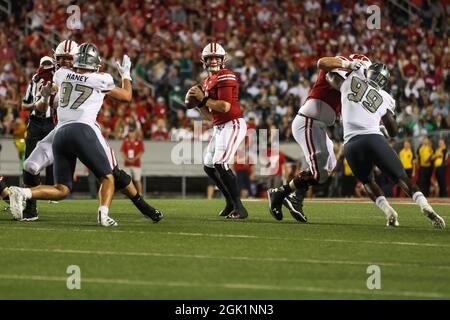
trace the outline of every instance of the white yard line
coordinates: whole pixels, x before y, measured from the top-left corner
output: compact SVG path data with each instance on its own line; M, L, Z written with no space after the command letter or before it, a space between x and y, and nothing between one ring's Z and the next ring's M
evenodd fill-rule
M277 257L260 257L238 256L217 256L193 254L164 253L156 252L129 252L88 250L66 249L31 248L20 248L0 247L0 251L21 252L49 253L58 254L102 255L115 256L155 257L172 258L198 259L217 260L253 261L262 262L289 263L316 264L343 265L359 265L361 266L376 265L391 267L404 267L425 268L445 270L450 270L450 266L445 265L439 266L416 263L399 263L391 262L369 261L334 260L306 259L296 259Z
M304 241L329 242L341 243L362 244L385 245L411 246L424 247L450 248L450 244L442 243L443 244L435 243L424 243L397 241L383 241L361 240L330 239L322 238L313 239L315 238L279 237L268 237L252 235L226 234L191 233L187 232L173 232L149 231L116 230L107 230L107 233L150 234L157 234L192 237L204 237L227 238L236 238L268 240L295 241L303 242ZM75 229L65 230L54 228L47 228L25 227L15 227L0 225L0 229L6 229L30 231L62 231L66 232L70 231L81 232L104 232L105 230L100 228L98 229ZM436 232L441 232L440 230L436 230Z
M132 280L126 279L91 278L82 278L81 283L120 285L166 287L211 288L247 290L268 291L286 291L318 293L330 293L358 295L381 296L395 296L409 298L420 298L441 299L450 297L446 295L434 292L408 291L366 290L358 289L352 289L330 288L306 286L277 286L266 284L225 283L201 283L191 282L159 281ZM0 279L5 280L32 281L59 282L66 282L68 278L37 275L1 274L0 274Z

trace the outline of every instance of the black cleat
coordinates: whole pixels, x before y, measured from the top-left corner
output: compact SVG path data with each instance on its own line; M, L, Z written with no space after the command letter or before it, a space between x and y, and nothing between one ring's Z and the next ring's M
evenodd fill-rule
M34 221L38 220L38 213L37 209L36 200L30 199L26 201L26 206L23 212L23 216L21 220L19 221L28 222Z
M225 208L219 212L219 216L224 217L226 217L231 214L234 210L233 205L231 205L227 204Z
M275 219L280 221L283 219L282 208L283 199L285 198L284 193L283 187L278 187L280 188L272 188L267 191L269 203L269 210L271 214Z
M144 213L143 214L147 217L151 219L152 219L153 222L156 223L160 221L164 218L163 214L158 209L152 208Z
M302 192L297 192L291 194L285 198L284 197L283 204L287 209L288 209L291 214L293 218L300 222L305 223L307 223L307 218L303 211L303 203L304 195L306 195Z

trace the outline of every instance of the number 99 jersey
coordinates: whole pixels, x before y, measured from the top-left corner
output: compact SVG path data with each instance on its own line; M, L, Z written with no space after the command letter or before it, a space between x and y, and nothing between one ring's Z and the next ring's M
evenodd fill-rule
M58 121L58 127L67 123L79 122L91 125L95 124L98 113L102 106L105 94L114 88L115 86L112 76L107 73L91 72L82 74L64 67L57 70L54 75L53 80L59 89L58 94L59 98L57 111Z
M383 135L380 130L380 122L382 117L389 111L395 114L395 100L385 91L373 86L369 83L363 70L359 70L352 72L342 84L340 88L341 94L342 114L344 134L344 143L346 143L352 138L359 135L376 134Z

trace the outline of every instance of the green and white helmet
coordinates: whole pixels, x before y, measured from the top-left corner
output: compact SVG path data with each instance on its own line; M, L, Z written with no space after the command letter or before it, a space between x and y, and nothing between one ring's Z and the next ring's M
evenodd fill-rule
M367 78L368 80L373 86L378 87L381 89L385 89L388 87L389 83L390 73L388 68L385 64L378 62L371 64L370 66L367 70Z
M100 66L101 61L98 48L94 44L90 43L82 43L78 48L78 52L75 54L73 67L76 68L91 70L97 71Z

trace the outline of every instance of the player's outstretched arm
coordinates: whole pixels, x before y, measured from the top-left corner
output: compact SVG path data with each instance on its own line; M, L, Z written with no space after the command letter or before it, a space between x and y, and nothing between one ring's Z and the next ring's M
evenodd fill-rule
M395 137L398 133L398 128L397 123L395 119L394 115L392 112L388 110L384 116L382 117L382 121L390 137Z
M122 61L122 64L116 61L117 67L120 74L122 78L122 87L120 88L116 87L107 93L108 96L117 100L125 102L131 102L132 98L132 87L131 80L132 82L131 73L131 63L130 58L125 54Z
M360 60L347 61L336 57L323 57L318 60L317 65L318 68L328 72L332 70L337 68L341 68L355 70L359 69L363 64Z

